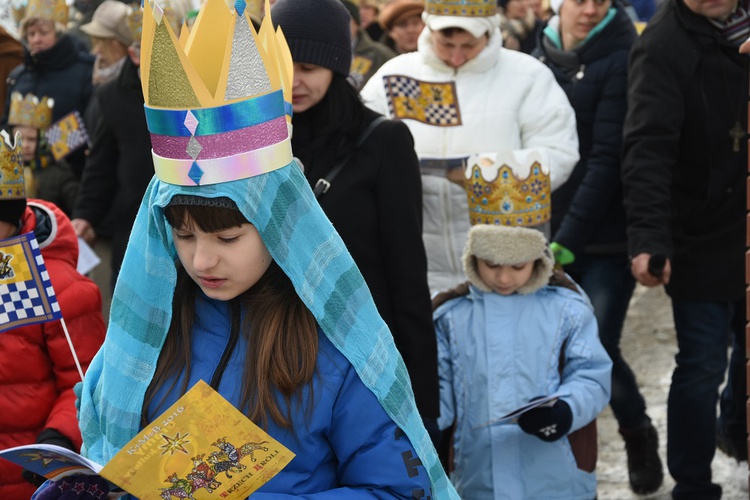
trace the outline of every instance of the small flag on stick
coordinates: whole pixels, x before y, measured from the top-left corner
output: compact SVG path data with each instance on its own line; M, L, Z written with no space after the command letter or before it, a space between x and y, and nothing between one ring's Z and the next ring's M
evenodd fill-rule
M83 373L59 307L53 287L34 233L30 232L0 241L0 333L15 328L52 321L60 320L80 376L83 380Z
M0 332L18 327L61 319L62 315L34 233L27 233L0 241Z

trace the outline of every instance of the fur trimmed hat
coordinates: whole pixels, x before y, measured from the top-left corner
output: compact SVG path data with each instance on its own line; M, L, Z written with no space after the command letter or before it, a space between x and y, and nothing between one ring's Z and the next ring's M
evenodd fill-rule
M463 257L464 270L467 277L474 286L485 292L491 292L490 288L480 277L477 270L477 258L489 261L495 264L506 265L512 265L535 261L535 266L529 281L516 291L520 294L528 294L533 293L547 284L552 274L554 263L554 259L546 238L539 230L531 228L480 224L472 227L468 234L468 238Z

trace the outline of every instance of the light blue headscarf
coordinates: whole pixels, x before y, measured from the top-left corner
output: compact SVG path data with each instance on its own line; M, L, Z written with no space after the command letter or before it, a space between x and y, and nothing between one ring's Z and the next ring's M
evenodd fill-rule
M176 278L176 253L169 228L162 210L176 194L206 197L228 197L234 201L244 216L256 227L274 259L290 278L299 296L316 318L321 329L352 364L364 383L377 397L388 414L409 438L430 477L435 498L459 498L445 474L417 411L406 368L389 331L376 309L366 284L339 236L320 208L298 166L292 163L278 170L241 180L197 187L171 185L154 178L147 189L134 225L112 301L109 326L105 342L88 369L84 382L77 386L79 418L84 443L82 454L104 465L139 431L145 392L153 376L170 323Z

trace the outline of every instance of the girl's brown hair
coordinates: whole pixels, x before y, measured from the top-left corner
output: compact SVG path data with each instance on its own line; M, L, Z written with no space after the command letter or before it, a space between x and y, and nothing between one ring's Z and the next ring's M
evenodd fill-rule
M317 321L296 293L290 279L276 263L272 262L268 269L255 285L231 301L232 329L240 329L240 333L247 342L246 361L243 374L240 408L247 413L248 417L262 427L267 427L269 417L279 426L290 429L292 411L300 406L302 388L311 383L315 370L318 347ZM184 366L185 372L179 394L185 394L190 373L191 334L195 319L195 303L198 287L177 261L178 275L173 302L172 321L152 380L145 395L142 413L142 425L145 425L158 415L148 415L148 409L159 390L172 380L169 390L173 389ZM173 227L181 227L186 221L205 232L214 232L248 223L238 209L221 206L189 205L170 205L165 208L166 221ZM282 410L277 394L283 398L286 411ZM312 385L310 395L308 411L312 406Z

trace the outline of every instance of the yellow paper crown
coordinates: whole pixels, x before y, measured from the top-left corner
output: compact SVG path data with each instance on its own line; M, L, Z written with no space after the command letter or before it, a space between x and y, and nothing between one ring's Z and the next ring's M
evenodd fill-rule
M488 17L497 14L497 0L426 0L425 11L428 14L465 17Z
M551 197L549 169L545 158L538 152L523 154L489 155L476 155L469 158L466 169L466 179L465 186L468 198L470 220L472 225L482 224L531 227L545 223L550 220Z
M54 104L54 100L45 96L40 99L36 96L30 93L25 96L18 92L13 92L11 97L8 121L9 125L29 126L38 129L46 129L52 122L52 112Z
M128 27L132 36L132 39L138 42L140 42L142 34L143 16L143 10L138 3L131 5L131 11L127 19Z
M184 27L178 40L158 3L144 7L141 49L141 78L146 107L146 117L152 137L153 154L157 177L166 182L183 185L207 184L245 178L285 166L292 161L289 136L292 66L291 54L281 30L274 30L270 15L265 16L258 33L254 29L244 0L237 0L232 8L223 0L206 0L190 30Z
M68 7L65 0L29 0L24 13L24 18L37 17L54 21L62 24L66 24L68 19Z
M16 133L14 143L11 142L11 138L6 131L2 131L0 141L0 201L5 200L26 199L22 150L20 133Z

